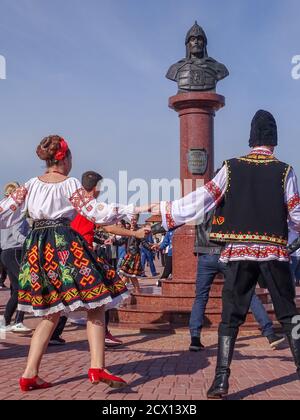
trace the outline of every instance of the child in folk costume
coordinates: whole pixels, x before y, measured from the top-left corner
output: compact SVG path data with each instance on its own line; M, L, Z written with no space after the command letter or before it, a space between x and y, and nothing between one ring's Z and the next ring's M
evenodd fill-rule
M145 248L152 251L153 249L153 244L151 244L145 239L142 240L137 238L132 237L128 239L127 248L127 252L122 261L120 265L119 274L122 275L125 282L131 281L136 292L140 291L140 288L138 278L143 276L144 272L141 261L141 247ZM138 217L134 216L131 221L131 230L135 232L138 228Z
M101 225L112 225L126 216L131 217L134 211L134 206L109 205L97 202L92 196L84 190L80 182L75 178L68 177L72 167L72 155L67 143L60 136L50 136L42 140L37 149L37 156L47 163L47 169L43 176L32 178L7 198L0 202L0 228L4 229L16 224L28 214L34 220L33 229L25 241L24 254L19 277L19 310L43 317L32 338L26 369L20 381L20 386L23 391L50 387L52 385L39 378L38 374L42 358L51 336L63 311L69 312L80 308L88 310L87 332L91 355L91 367L89 377L92 383L104 382L113 387L120 387L126 384L124 380L111 374L105 369L104 350L105 325L104 320L105 305L109 304L118 304L128 293L126 286L113 269L100 261L79 234L70 228L70 222L78 212L95 223Z

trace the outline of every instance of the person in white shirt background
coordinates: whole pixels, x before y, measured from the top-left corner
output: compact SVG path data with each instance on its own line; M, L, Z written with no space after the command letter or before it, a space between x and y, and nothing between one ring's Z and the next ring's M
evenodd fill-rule
M28 333L32 332L30 328L23 324L24 318L24 312L20 311L16 312L18 301L18 293L19 285L18 280L22 258L22 249L27 235L30 229L30 227L26 219L25 219L8 229L1 230L0 232L1 260L3 266L9 277L11 294L6 305L4 315L4 321L0 326L2 332ZM4 189L4 196L9 197L20 185L15 182L9 182ZM13 325L11 323L13 316L16 311L15 321Z

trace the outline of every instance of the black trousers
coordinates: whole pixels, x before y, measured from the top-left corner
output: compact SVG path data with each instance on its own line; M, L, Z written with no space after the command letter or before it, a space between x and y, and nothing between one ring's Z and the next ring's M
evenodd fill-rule
M265 262L247 261L230 262L228 265L226 280L223 291L223 304L222 321L219 328L219 335L235 337L237 334L240 326L245 322L255 288L257 283L257 279L262 276L265 284L269 291L271 296L278 321L281 323L286 334L290 334L293 328L292 320L298 313L295 302L295 288L290 269L290 264L287 262L282 262L274 260Z
M65 328L68 318L65 316L61 316L59 320L58 324L53 333L51 339L52 340L58 339L62 334ZM105 321L106 333L108 333L109 319L109 311L106 311L105 314Z
M110 317L110 311L105 311L105 321L106 335L109 331L109 327Z
M68 318L65 316L61 316L57 325L52 335L51 340L59 339L62 334L66 325Z
M1 257L0 260L0 286L4 286L5 281L7 276L7 273L5 268L1 260ZM0 256L2 252L2 251L1 249L0 252Z
M7 271L8 276L10 280L11 286L11 296L6 306L4 316L5 321L7 326L10 324L13 316L17 308L18 302L18 293L19 287L18 280L20 268L22 257L22 249L10 249L6 250L3 250L1 254L1 260L3 264ZM15 323L19 323L23 322L25 313L18 311L16 315Z
M172 256L165 255L165 264L164 271L161 276L161 279L168 279L168 278L172 273Z

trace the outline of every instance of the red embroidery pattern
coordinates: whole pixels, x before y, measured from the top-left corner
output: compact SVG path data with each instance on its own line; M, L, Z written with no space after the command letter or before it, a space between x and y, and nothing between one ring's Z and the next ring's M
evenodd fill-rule
M270 257L274 257L278 259L289 259L289 255L287 249L275 246L258 247L252 247L242 246L240 247L230 247L226 248L222 253L221 258L224 259L229 260L237 258L242 258L265 259Z
M258 155L273 156L273 154L270 150L262 148L258 148L260 147L256 148L250 152L250 155Z
M25 200L28 193L27 189L23 186L18 188L11 194L11 197L14 201L16 205L20 206Z
M172 229L176 227L176 223L172 216L172 202L167 202L166 205L166 220L168 228L168 229Z
M28 261L30 265L31 284L34 291L37 292L41 289L41 285L38 282L39 278L39 274L38 255L38 247L34 246L28 254Z
M300 203L300 198L299 194L295 194L288 202L288 211L290 212L294 210Z
M62 251L58 251L58 255L59 259L63 266L65 266L70 254L70 252L66 250Z
M19 303L20 302L24 303L22 304L32 305L35 309L42 308L46 305L48 306L52 306L61 301L70 304L75 301L79 299L85 303L92 302L99 298L107 296L109 291L111 290L116 293L121 292L119 293L125 292L126 288L120 279L118 282L116 282L112 288L108 288L103 284L98 285L90 289L85 291L83 290L79 292L76 288L71 288L65 292L61 292L59 293L55 290L48 295L34 295L29 291L20 290L18 294Z
M91 285L96 281L95 277L91 274L92 270L88 267L90 265L90 261L86 258L84 256L84 249L78 243L73 241L71 247L71 251L75 259L74 264L79 270L80 268L79 273L83 276L80 282L81 285L85 287L87 284Z
M222 190L218 187L217 183L216 185L213 181L211 181L205 185L206 190L211 194L215 202L217 202L221 199L222 195Z
M62 285L62 282L57 278L59 277L56 271L58 267L58 265L54 259L55 255L55 251L53 247L52 247L50 243L48 243L45 249L44 256L46 263L44 264L44 268L52 284L58 289L60 289Z
M225 222L225 217L220 217L222 216L218 217L214 216L213 221L213 223L211 224L220 226L223 225Z
M112 280L116 277L116 271L112 269L110 269L106 271L106 277L107 279Z
M87 206L93 199L92 195L86 192L87 191L83 188L81 188L74 193L70 199L70 201L74 208L79 212L81 212L82 208Z
M57 270L58 266L58 265L54 259L55 254L55 250L54 249L49 242L46 246L44 253L44 257L46 261L46 262L43 267L44 268L46 272L53 271Z

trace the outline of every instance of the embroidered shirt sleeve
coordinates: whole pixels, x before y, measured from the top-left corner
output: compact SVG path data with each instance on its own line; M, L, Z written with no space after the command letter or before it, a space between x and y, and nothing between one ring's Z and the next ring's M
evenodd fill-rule
M219 202L223 195L221 188L213 181L211 181L205 185L205 188L209 194L211 194L212 197L215 202Z
M71 203L78 213L79 213L83 212L84 207L87 212L91 212L92 211L94 207L91 203L94 199L91 194L90 194L82 187L80 188L79 188L74 192L70 198Z
M16 189L14 193L0 202L0 228L5 229L10 227L22 221L26 215L27 207L27 200L26 200L28 193L28 184L24 184L26 185Z
M183 224L189 223L198 224L203 223L205 214L214 209L215 209L224 195L226 190L227 180L227 168L225 164L214 179L207 184L186 196L181 199L170 202L162 202L160 206L162 216L163 226L167 231Z
M172 208L173 204L170 200L169 202L166 202L165 207L165 218L168 230L173 229L176 227L176 223L172 215Z
M99 202L90 194L84 189L78 180L74 178L70 178L68 189L69 187L68 196L70 202L77 212L81 214L96 224L103 225L113 224L126 217L131 218L134 211L134 206L130 205L126 206L117 204L108 204Z
M289 212L293 211L300 203L300 198L299 194L295 194L294 196L289 199L288 204L288 208Z
M298 188L298 184L296 175L293 169L291 168L288 174L286 182L285 196L285 200L287 205L291 227L298 232L300 232L300 197Z

